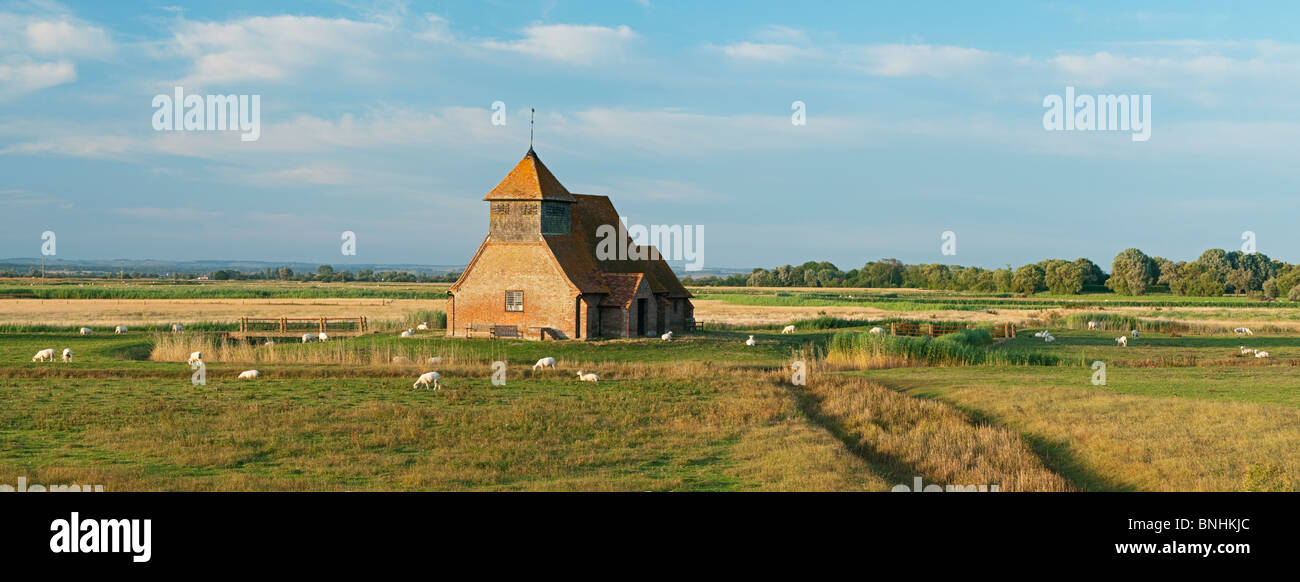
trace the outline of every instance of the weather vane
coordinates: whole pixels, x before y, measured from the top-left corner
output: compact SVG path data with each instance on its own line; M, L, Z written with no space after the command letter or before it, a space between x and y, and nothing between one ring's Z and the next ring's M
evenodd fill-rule
M530 108L530 152L533 148L534 121L535 112L535 108Z

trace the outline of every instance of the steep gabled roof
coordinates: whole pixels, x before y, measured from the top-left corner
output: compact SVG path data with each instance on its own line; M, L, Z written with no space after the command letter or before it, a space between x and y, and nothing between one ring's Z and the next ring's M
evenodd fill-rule
M603 278L611 292L599 302L601 306L613 306L623 308L628 307L636 295L637 291L645 277L643 273L623 274L606 273Z
M546 167L531 148L526 155L502 181L485 196L484 200L549 200L573 202L574 198Z
M663 259L621 260L614 258L603 260L597 258L596 250L600 240L596 238L596 231L602 225L619 226L618 213L607 196L573 194L577 202L571 206L571 235L545 236L549 244L554 240L553 249L560 244L572 247L556 253L558 258L562 253L581 254L600 274L613 273L633 274L644 273L653 293L666 293L671 297L692 297ZM620 244L631 245L630 239L625 232Z

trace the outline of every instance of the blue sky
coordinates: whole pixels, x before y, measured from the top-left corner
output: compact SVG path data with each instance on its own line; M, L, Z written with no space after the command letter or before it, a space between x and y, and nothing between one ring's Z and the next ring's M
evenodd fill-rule
M459 264L467 262L487 228L485 195L528 149L528 107L537 107L536 151L573 192L609 195L632 223L704 225L706 267L749 267L827 259L846 269L881 257L987 266L1086 256L1105 264L1130 245L1168 258L1191 259L1207 247L1238 248L1243 230L1256 232L1259 252L1300 262L1300 232L1293 216L1299 181L1300 4L1288 2L1135 2L681 3L649 2L0 2L0 257L38 256L43 230L56 231L60 259L245 259L325 262ZM258 142L241 142L236 132L154 132L152 98L179 85L189 94L260 94L262 131ZM1070 86L1086 94L1151 94L1152 138L1135 143L1126 132L1050 132L1043 129L1043 99ZM339 255L341 231L357 232L357 256ZM940 255L940 234L957 233L957 256ZM807 126L791 124L793 101L807 103ZM507 125L490 123L494 101L507 104Z

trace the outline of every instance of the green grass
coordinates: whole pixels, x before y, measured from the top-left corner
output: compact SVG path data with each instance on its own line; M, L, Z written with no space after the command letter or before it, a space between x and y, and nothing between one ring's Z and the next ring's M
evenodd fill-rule
M276 299L298 298L439 299L446 298L447 283L366 283L360 282L340 283L146 280L130 281L95 280L26 281L9 279L0 288L0 298L35 299Z

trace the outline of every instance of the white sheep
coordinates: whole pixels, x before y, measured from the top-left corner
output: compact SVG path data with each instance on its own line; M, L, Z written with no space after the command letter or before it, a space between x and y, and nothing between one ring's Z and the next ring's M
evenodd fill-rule
M1115 340L1119 346L1123 347L1127 347L1128 340L1127 336L1122 336Z
M399 355L392 358L392 363L399 364L408 364L412 362L408 357Z
M427 389L431 384L435 390L440 389L440 375L437 371L422 373L413 385L412 390L422 386Z
M869 333L874 334L881 334L884 332L883 328L879 327L874 327L869 330Z
M414 335L413 330L409 329L408 330L402 331L400 335L402 337L413 337Z
M1042 337L1046 343L1049 343L1054 342L1056 338L1053 336L1049 334L1046 335Z
M747 341L746 339L745 344L748 346L755 346L757 342L755 340L753 335L749 335Z
M271 347L277 344L272 340L267 340L263 345L267 347Z
M1234 332L1238 335L1253 335L1253 332L1248 328L1242 327L1234 328Z
M318 337L312 334L308 333L302 335L301 340L302 344L318 341Z
M1035 338L1043 338L1051 334L1048 330L1042 330L1044 331L1036 332L1034 335Z
M1270 356L1269 352L1262 350L1257 350L1255 353L1255 357L1258 358L1266 358Z
M428 322L424 322L417 325L416 329L423 331L425 331L429 329Z
M556 369L556 359L553 357L545 357L540 359L534 364L533 369L535 371L544 368Z
M79 331L79 334L84 336L87 335L92 335L93 331L90 328L86 327L81 327Z
M781 331L782 334L793 334L795 331L795 325L786 325Z
M670 341L672 340L673 332L669 331L661 335L661 339L665 341Z
M49 348L38 351L33 357L32 362L43 361L53 361L55 357L55 349Z
M1139 339L1139 330L1135 329L1134 328L1131 332L1131 336L1135 339Z
M201 351L196 351L191 353L187 362L187 363L192 365L194 363L202 360L202 355Z
M256 370L247 370L242 372L238 375L238 379L256 379L260 377L260 371Z
M580 370L577 373L577 375L581 381L598 382L599 378L597 374L593 373L588 374Z
M120 325L115 327L114 332L116 334L123 334L127 333L128 329L126 326L125 326Z
M69 348L65 348L62 352L62 362L71 362L73 357L73 351Z
M173 332L180 332L184 331L184 326L181 324L172 324L171 328Z
M1096 321L1090 321L1087 323L1089 331L1090 330L1095 330L1099 329L1099 323Z
M442 363L442 358L439 356L434 356L427 359L429 364L437 365Z
M322 332L318 334L319 341L323 342L328 341L329 341L329 337L326 333Z

